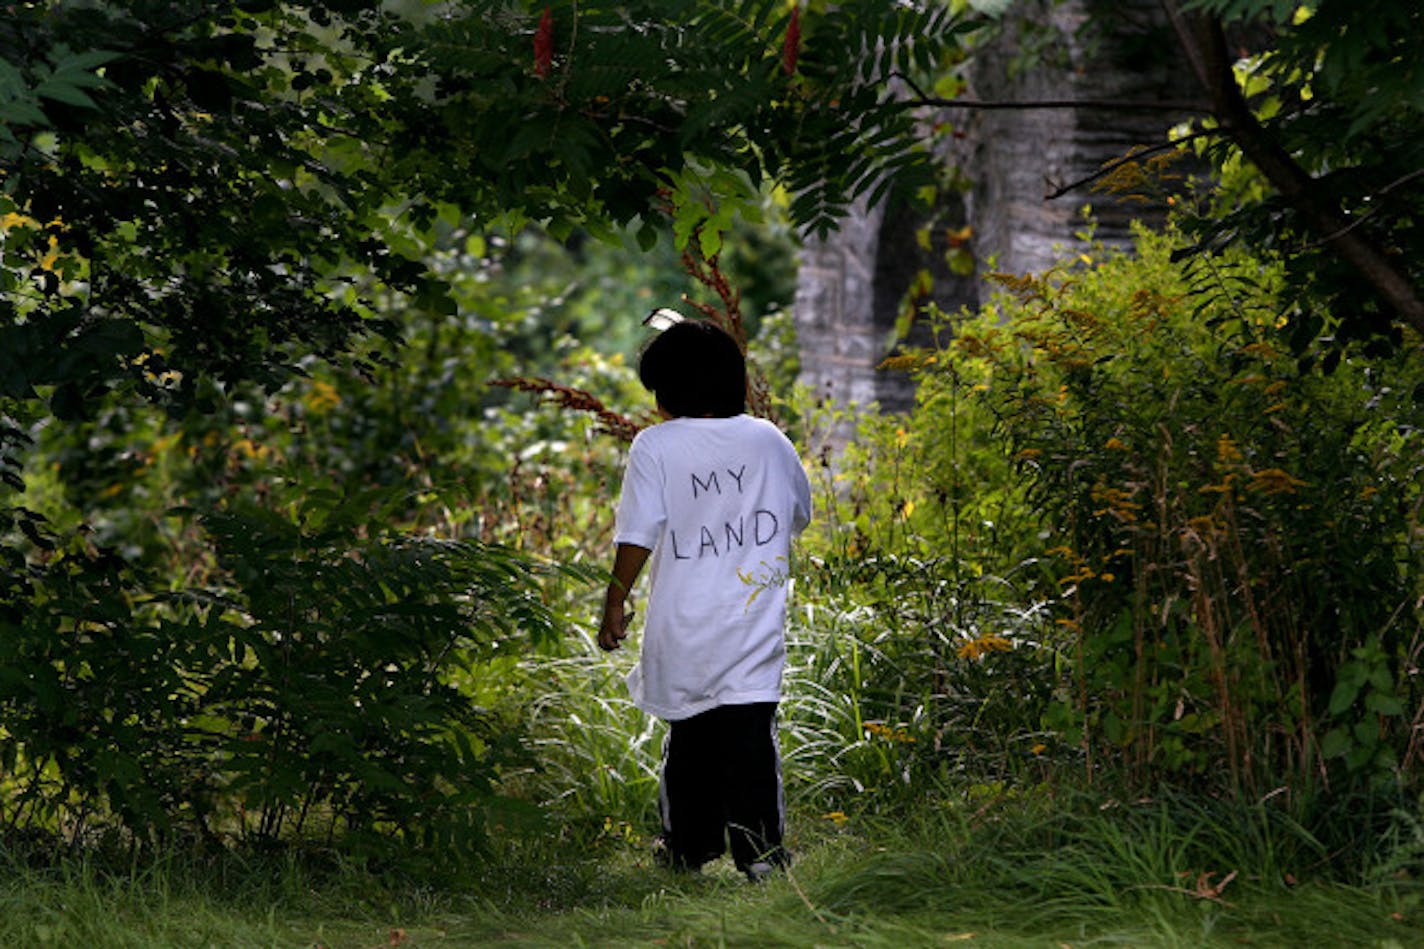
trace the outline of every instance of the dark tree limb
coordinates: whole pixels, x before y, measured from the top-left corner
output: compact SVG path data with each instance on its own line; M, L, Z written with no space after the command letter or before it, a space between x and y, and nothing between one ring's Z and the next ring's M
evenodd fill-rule
M897 71L889 77L902 81L914 93L913 97L901 101L900 105L908 108L926 106L944 108L961 108L979 111L1006 110L1059 110L1063 109L1111 111L1148 111L1210 114L1211 110L1199 102L1125 99L1116 100L1065 99L1009 100L984 100L938 97L927 94L911 77Z
M1335 237L1361 226L1380 212L1383 208L1383 204L1377 203L1365 213L1351 219L1349 224L1342 230L1325 236L1311 246L1317 246L1325 243ZM1398 178L1376 191L1370 194L1367 199L1375 201L1396 188L1420 177L1424 177L1424 168L1417 169Z
M1251 111L1235 79L1233 63L1220 21L1214 17L1183 11L1177 0L1160 0L1197 77L1211 98L1212 110L1224 131L1286 200L1323 238L1322 242L1357 271L1404 323L1424 335L1424 302L1410 278L1393 263L1380 248L1353 227L1349 219L1318 197L1318 183L1266 130Z
M1130 100L1056 99L1034 100L982 100L958 98L918 97L904 102L909 106L931 106L947 108L961 108L978 111L1009 110L1059 110L1063 109L1109 111L1146 111L1209 114L1211 110L1198 103L1183 101L1159 100Z

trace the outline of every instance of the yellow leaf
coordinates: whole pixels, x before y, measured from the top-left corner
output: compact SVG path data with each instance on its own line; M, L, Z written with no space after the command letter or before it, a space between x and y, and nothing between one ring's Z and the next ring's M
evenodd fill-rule
M38 226L38 222L34 219L26 215L15 212L8 212L0 217L0 231L8 231L19 226Z

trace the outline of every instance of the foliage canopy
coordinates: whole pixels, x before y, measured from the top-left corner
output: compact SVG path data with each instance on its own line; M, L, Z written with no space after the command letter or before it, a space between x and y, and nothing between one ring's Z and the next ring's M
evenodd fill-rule
M1338 343L1332 366L1346 344L1362 341L1376 355L1402 343L1404 327L1424 335L1424 233L1419 224L1424 206L1424 72L1418 53L1424 41L1424 13L1417 5L1379 0L1323 0L1311 4L1274 0L1170 0L1165 4L1189 59L1211 100L1215 127L1222 133L1210 150L1220 165L1245 157L1269 186L1235 206L1222 209L1197 222L1206 247L1237 239L1254 250L1274 250L1288 262L1295 302L1308 301L1291 332L1298 355L1321 334Z
M396 332L369 304L378 292L398 292L411 308L453 314L448 284L426 266L421 253L441 219L483 230L540 222L556 234L632 225L650 243L667 209L692 222L711 213L709 196L735 204L772 179L790 186L797 223L825 232L853 196L878 187L913 188L929 167L908 115L890 103L885 83L891 70L927 67L959 23L943 9L920 12L889 2L843 5L814 18L790 76L783 69L787 14L781 2L553 4L548 67L536 70L531 45L537 17L511 3L245 2L202 4L148 2L21 5L0 24L0 93L8 102L0 153L6 175L0 205L5 230L3 374L6 395L30 404L44 386L46 406L62 419L78 416L89 398L116 386L165 405L191 406L208 382L279 384L304 357L342 358L363 336ZM423 241L400 240L407 226Z

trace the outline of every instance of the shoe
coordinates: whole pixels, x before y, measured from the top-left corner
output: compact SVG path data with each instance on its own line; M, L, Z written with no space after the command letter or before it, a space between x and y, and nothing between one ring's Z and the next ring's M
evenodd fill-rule
M753 883L764 883L774 872L776 867L772 864L764 861L757 861L747 866L744 871L748 879Z
M654 865L676 873L698 874L706 860L694 863L674 853L666 835L659 833L652 839L651 852ZM718 855L712 854L706 859L710 859Z

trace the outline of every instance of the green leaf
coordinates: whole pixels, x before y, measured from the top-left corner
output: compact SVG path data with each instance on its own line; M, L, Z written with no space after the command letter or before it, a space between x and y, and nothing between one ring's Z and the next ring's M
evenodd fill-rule
M1378 692L1371 692L1365 698L1365 706L1368 711L1375 714L1387 716L1403 716L1406 710L1402 701L1396 695Z
M1348 731L1343 728L1335 728L1328 731L1321 743L1321 753L1324 758L1331 759L1340 757L1350 750L1353 744Z
M1342 674L1331 695L1328 707L1328 711L1331 716L1338 717L1354 704L1359 693L1362 683L1347 678Z

